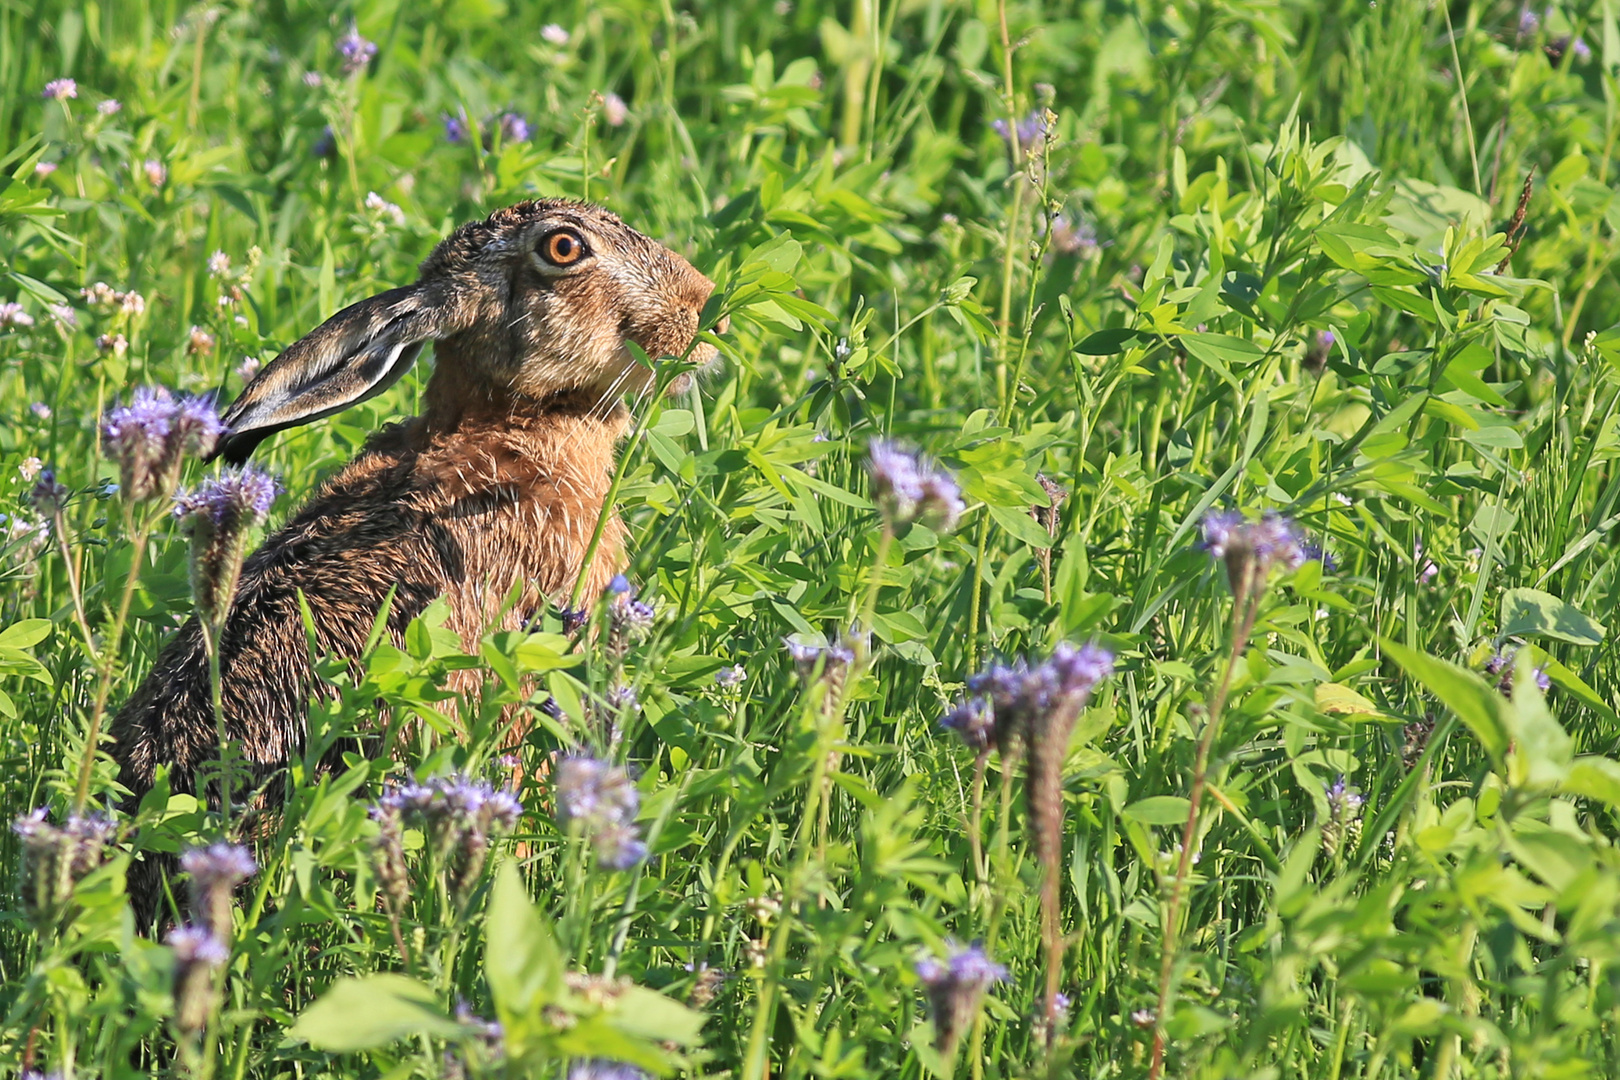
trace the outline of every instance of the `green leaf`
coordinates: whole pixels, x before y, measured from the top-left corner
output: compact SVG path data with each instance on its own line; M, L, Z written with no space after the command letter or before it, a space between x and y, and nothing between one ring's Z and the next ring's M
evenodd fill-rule
M400 1039L424 1034L441 1038L453 1038L462 1032L461 1026L441 1012L432 990L421 982L400 974L382 974L338 980L324 996L304 1010L288 1033L290 1037L329 1052L346 1053L382 1047Z
M0 631L0 647L23 649L31 648L44 640L49 634L53 625L49 619L23 619Z
M1123 813L1126 817L1147 825L1169 825L1185 823L1190 809L1190 801L1185 797L1164 795L1147 797L1125 807Z
M1134 329L1123 327L1102 329L1089 335L1075 346L1075 350L1083 355L1103 356L1116 354L1144 340L1145 335Z
M529 897L516 866L510 860L501 866L491 891L485 934L485 976L504 1023L533 1015L560 994L563 971L562 960L555 941Z
M1383 648L1410 675L1432 692L1467 725L1484 748L1499 765L1507 750L1511 723L1507 715L1507 704L1500 693L1476 673L1449 662L1438 659L1386 639L1380 639Z
M1562 784L1562 791L1567 794L1599 800L1612 807L1620 807L1620 763L1611 758L1595 755L1585 755L1574 759Z
M1035 521L1028 513L995 504L987 504L987 509L994 520L1016 538L1031 546L1042 549L1051 547L1052 539L1049 533Z
M611 1024L624 1033L653 1042L672 1042L684 1046L697 1045L701 1040L701 1029L706 1021L705 1015L653 990L638 986L631 986L617 999L609 1016Z
M1549 593L1534 588L1514 588L1503 592L1500 616L1501 636L1541 636L1585 646L1597 645L1604 639L1606 628L1568 603Z

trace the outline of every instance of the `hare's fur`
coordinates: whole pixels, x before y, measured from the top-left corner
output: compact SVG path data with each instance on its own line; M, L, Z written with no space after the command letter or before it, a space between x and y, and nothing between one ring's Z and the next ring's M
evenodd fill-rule
M451 627L471 650L504 609L503 626L515 627L547 601L564 602L574 586L613 473L615 446L629 426L622 394L647 390L651 378L629 357L628 340L654 358L688 351L713 284L681 258L596 207L546 199L515 206L457 230L424 262L419 282L347 308L268 365L225 415L236 432L224 453L240 459L268 432L335 411L391 382L423 341L434 341L437 360L422 415L385 428L246 562L222 637L221 666L226 735L239 742L259 779L268 779L302 749L313 675L299 591L313 614L316 652L357 658L391 589L388 628L395 635L438 596L448 601ZM152 787L158 766L167 765L173 790L195 791L197 767L219 756L203 635L195 618L172 640L112 726L122 783L137 795ZM595 597L622 562L623 528L610 515L582 593ZM534 244L559 228L585 239L590 255L567 268L545 265ZM690 353L701 362L713 358L713 347L700 344ZM521 592L516 606L505 604L515 584Z

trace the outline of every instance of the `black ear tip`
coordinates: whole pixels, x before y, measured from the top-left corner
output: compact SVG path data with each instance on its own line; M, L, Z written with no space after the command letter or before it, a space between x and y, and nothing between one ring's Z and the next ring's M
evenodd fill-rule
M216 458L222 458L231 466L239 466L245 463L256 448L270 432L263 431L248 431L229 434L220 440L212 454L203 459L210 462Z

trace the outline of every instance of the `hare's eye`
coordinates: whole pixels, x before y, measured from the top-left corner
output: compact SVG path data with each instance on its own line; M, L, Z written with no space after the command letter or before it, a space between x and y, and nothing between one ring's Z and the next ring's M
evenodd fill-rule
M577 262L583 257L586 251L583 239L578 233L570 229L558 229L544 237L539 246L539 252L546 261L556 266L567 266Z

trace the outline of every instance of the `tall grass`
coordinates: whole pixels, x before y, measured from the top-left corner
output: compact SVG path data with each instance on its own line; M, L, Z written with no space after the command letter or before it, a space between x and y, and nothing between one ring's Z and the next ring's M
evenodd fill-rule
M559 617L467 647L433 610L356 666L328 661L281 820L239 837L220 812L160 787L61 889L38 892L55 833L0 843L12 897L0 926L0 1057L8 1068L79 1075L383 1076L604 1074L606 1061L691 1076L1580 1076L1616 1070L1620 671L1607 629L1620 590L1614 170L1620 30L1607 4L1218 3L758 2L165 5L134 2L0 6L0 302L0 499L6 503L0 701L7 819L44 807L55 828L79 800L109 810L122 797L95 716L128 697L190 605L183 534L127 517L96 424L139 385L234 395L249 372L343 305L402 282L450 227L522 198L559 194L602 202L719 281L728 366L690 395L647 403L616 495L634 534L626 577L658 613L650 630L610 650L611 600L585 597L600 632L568 636ZM1058 845L1037 843L1042 807L1024 801L1035 743L975 751L938 725L988 666L1097 640L1117 657L1061 747ZM123 887L131 858L227 839L248 843L258 869L236 892L219 969L137 927ZM419 407L426 364L382 398L268 442L256 456L286 484L271 529L380 425ZM924 448L960 482L968 510L955 530L886 521L873 503L867 449L879 437ZM559 788L558 753L594 753L634 782L623 802L649 857L617 870ZM1286 515L1329 556L1257 569L1200 546L1211 512ZM386 802L411 780L512 786L524 809L510 830L461 822ZM71 493L59 515L40 516L33 490L45 465ZM447 707L442 686L469 666L485 676L484 693ZM99 282L145 298L140 313L83 294ZM378 47L350 74L338 42L353 31ZM796 665L783 643L852 646ZM511 708L534 718L520 748L503 737ZM41 97L68 76L77 97Z

